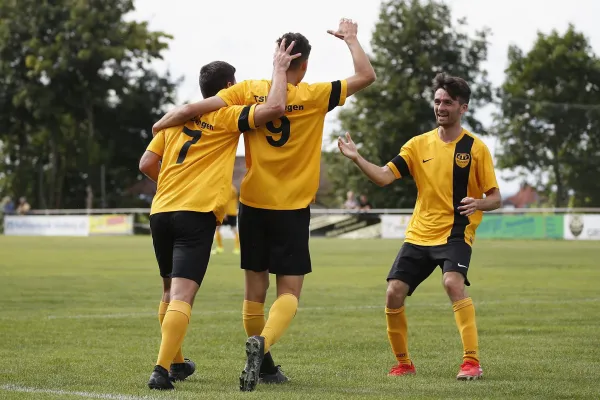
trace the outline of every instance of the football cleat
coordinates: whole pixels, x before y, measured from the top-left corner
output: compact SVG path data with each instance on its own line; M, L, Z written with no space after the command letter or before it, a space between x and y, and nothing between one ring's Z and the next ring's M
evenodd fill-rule
M171 390L175 389L169 378L169 373L166 369L159 365L156 365L151 375L148 384L148 388L156 390Z
M388 376L397 376L412 375L416 374L416 370L415 366L411 361L411 364L404 364L400 363L392 368L388 374Z
M460 370L457 376L457 380L474 380L482 378L483 374L482 368L479 363L475 361L467 360L460 366Z
M277 365L275 373L259 373L259 383L268 384L280 384L288 382L289 378L284 375L282 369L281 371L281 366Z
M260 375L260 370L264 355L264 347L265 349L264 337L258 336L250 336L246 342L246 351L247 359L245 367L240 377L240 391L253 391L258 383Z
M196 366L194 362L188 359L184 359L184 363L172 363L169 373L169 379L172 381L183 381L195 372Z

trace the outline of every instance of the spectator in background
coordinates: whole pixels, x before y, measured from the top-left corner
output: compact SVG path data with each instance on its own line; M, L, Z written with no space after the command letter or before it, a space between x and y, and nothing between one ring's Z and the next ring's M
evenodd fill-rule
M353 191L348 191L347 194L347 199L344 204L344 208L347 209L356 209L358 208L358 204L355 198Z
M28 214L31 208L25 197L21 197L19 200L19 204L17 208L17 214L22 215Z
M15 205L10 196L6 196L2 201L2 206L3 214L6 215L11 215L15 213Z
M362 211L371 210L372 207L366 196L367 195L361 194L359 200L358 208Z

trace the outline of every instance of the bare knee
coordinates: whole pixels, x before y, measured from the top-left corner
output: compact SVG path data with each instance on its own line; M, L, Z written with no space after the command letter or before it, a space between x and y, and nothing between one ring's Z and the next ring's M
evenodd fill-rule
M199 287L198 283L192 280L184 278L173 278L171 288L170 295L171 301L176 300L185 302L193 306L194 299Z
M409 286L405 282L395 279L391 279L388 283L386 294L386 307L392 309L397 309L403 306L404 302L409 290Z
M300 299L301 290L303 285L304 276L277 275L277 296L281 296L283 294L291 294Z
M166 303L170 303L171 280L171 279L172 278L163 278L163 290L162 301Z
M270 284L268 271L261 272L257 272L246 270L245 273L245 300L254 302L263 303L266 301L266 295Z
M443 276L443 285L451 301L454 302L461 300L467 297L465 289L465 279L463 275L457 272L446 272Z

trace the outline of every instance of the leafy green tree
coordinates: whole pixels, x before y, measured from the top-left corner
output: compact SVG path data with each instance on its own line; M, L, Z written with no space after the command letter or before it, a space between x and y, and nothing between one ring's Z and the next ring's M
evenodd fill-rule
M342 132L350 131L355 141L361 145L361 154L373 162L382 165L397 155L401 146L413 136L429 131L435 127L432 98L431 83L437 73L444 72L462 77L470 83L473 93L470 104L471 109L475 110L491 100L491 88L481 64L487 59L487 30L478 31L471 35L466 33L466 20L453 22L450 7L441 1L389 0L382 2L379 19L372 37L372 62L377 74L377 81L369 88L356 94L352 103L340 112ZM350 189L367 195L373 205L378 208L412 208L416 198L416 189L412 180L401 180L384 189L370 183L354 165L336 152L326 154L327 170L336 195L341 202L345 197L344 193ZM465 120L466 124L477 133L485 133L481 124L470 111Z
M160 59L170 37L162 32L151 32L145 22L126 21L123 17L134 9L132 0L58 0L54 2L26 0L6 0L0 3L0 94L0 139L3 157L0 161L0 168L6 176L4 191L17 196L26 195L36 208L85 207L86 186L91 186L95 194L100 195L100 166L106 167L108 205L122 205L123 190L138 178L136 165L154 121L159 118L163 104L172 102L176 83L168 76L160 76L150 68L152 61Z
M570 192L574 192L572 206L600 206L600 181L597 177L600 172L600 61L594 53L586 37L571 25L562 36L556 30L547 35L539 33L532 49L526 55L519 47L511 46L508 51L509 65L506 71L506 79L499 92L501 107L493 132L500 141L499 164L500 168L522 169L529 177L533 176L536 184L553 202L556 207L568 206Z

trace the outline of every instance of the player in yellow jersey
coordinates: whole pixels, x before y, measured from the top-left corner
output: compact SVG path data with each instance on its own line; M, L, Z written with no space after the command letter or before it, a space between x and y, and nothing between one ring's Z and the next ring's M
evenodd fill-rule
M234 247L233 254L240 254L239 236L237 228L238 202L238 192L235 186L232 183L230 196L225 209L225 217L222 225L230 227L234 235ZM224 252L221 231L220 233L220 226L216 231L215 238L217 242L217 247L210 254L219 254Z
M380 186L385 186L402 177L412 176L419 190L414 212L406 231L406 238L387 278L388 282L386 308L388 338L398 363L388 374L394 376L413 374L417 371L408 354L407 333L407 321L404 309L405 300L439 265L443 273L443 285L453 305L454 315L464 348L463 359L457 379L462 380L477 379L483 375L479 360L478 341L474 305L465 290L465 285L470 286L467 276L476 229L482 220L483 212L500 208L501 198L494 170L492 158L486 145L478 138L461 126L461 117L467 111L471 92L467 83L461 78L440 74L434 80L434 111L439 128L412 138L402 147L399 154L383 168L362 159L348 132L345 140L339 138L338 145L342 153L357 164L369 179Z
M243 306L243 320L248 339L246 345L247 361L240 380L240 390L253 391L259 381L268 382L263 376L263 364L273 365L269 349L281 337L295 315L305 275L311 272L309 245L310 204L314 201L319 182L321 150L324 120L328 112L344 104L347 97L365 88L375 81L375 73L357 38L357 23L342 18L337 31L328 32L346 42L353 58L355 73L347 79L323 83L309 84L302 82L307 70L311 47L307 39L299 33L288 33L279 39L295 40L295 51L303 54L292 63L288 72L288 95L285 116L257 130L255 135L244 135L248 171L241 184L239 223L241 247L241 268L245 270L245 298ZM156 128L167 126L225 105L260 103L266 101L271 81L245 81L219 93L216 98L181 107L157 123ZM269 273L276 275L277 298L270 309L268 320L264 320L264 304L269 283Z
M215 112L203 115L182 125L160 131L153 139L140 161L140 170L157 183L157 191L151 207L150 223L153 242L164 290L159 314L164 313L161 323L162 339L157 361L148 383L150 389L175 389L170 380L182 380L195 371L193 363L182 361L181 348L189 322L193 302L206 271L216 227L222 222L231 187L235 155L240 135L281 116L285 109L287 77L286 73L291 61L299 56L291 54L294 42L286 49L283 41L277 48L274 56L273 81L269 94L269 99L265 104L227 107ZM227 63L215 62L203 67L200 76L202 96L214 96L218 90L235 83L235 69Z

